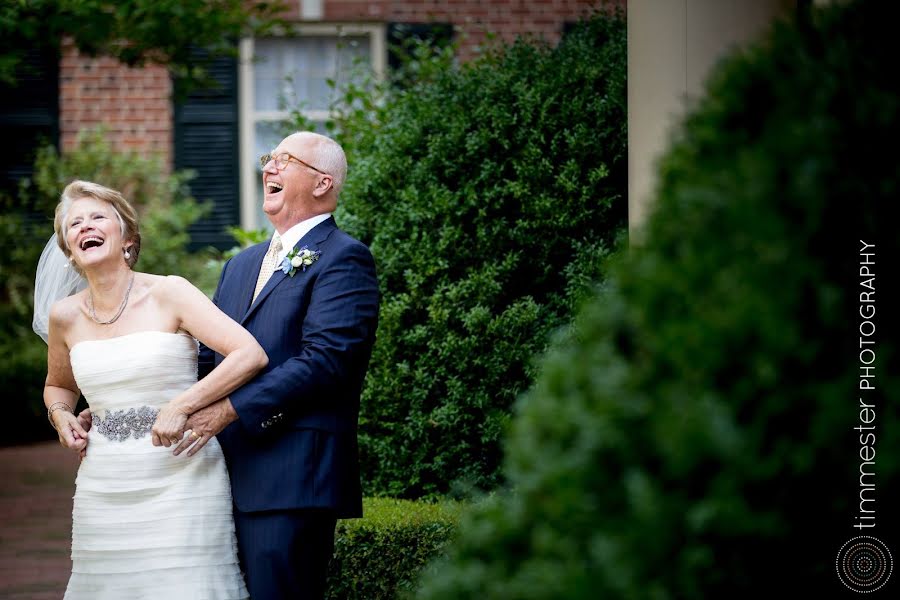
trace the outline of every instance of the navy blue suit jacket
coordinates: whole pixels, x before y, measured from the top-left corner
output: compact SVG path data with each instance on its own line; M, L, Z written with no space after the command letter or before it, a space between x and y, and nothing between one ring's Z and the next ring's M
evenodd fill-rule
M225 264L214 298L214 304L252 333L268 355L269 364L259 375L229 396L239 418L217 436L226 458L236 509L247 512L303 508L332 509L339 518L362 516L357 434L360 391L374 343L378 312L378 289L374 261L368 248L339 229L331 217L308 232L295 247L321 251L320 258L304 271L298 268L292 277L277 269L255 301L251 299L268 242L244 250ZM199 375L204 376L224 358L201 345Z

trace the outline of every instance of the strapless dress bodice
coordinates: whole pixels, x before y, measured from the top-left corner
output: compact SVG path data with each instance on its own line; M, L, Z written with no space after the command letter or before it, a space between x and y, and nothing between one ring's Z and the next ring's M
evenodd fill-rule
M74 376L93 413L147 406L158 409L197 381L198 342L187 334L156 331L143 331L112 338L82 341L76 344L70 349L70 360Z

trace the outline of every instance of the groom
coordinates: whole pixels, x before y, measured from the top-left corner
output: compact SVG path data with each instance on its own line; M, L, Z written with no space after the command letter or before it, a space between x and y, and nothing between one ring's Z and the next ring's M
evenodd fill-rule
M264 372L222 400L190 416L187 427L205 434L195 446L217 433L230 473L239 553L251 597L255 600L320 599L324 596L328 562L333 552L336 519L362 516L357 443L357 427L360 392L374 342L378 311L378 290L374 262L368 248L338 229L332 216L348 168L342 147L328 137L301 131L285 138L270 154L263 156L264 211L275 229L272 240L243 251L225 264L213 302L251 332L269 355L269 363ZM223 358L201 345L199 375L204 376Z

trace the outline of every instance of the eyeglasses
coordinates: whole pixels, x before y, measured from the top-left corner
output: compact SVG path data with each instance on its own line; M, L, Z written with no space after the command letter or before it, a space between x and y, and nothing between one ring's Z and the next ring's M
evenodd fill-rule
M283 152L276 155L269 153L260 156L260 164L262 168L265 168L268 163L274 160L276 168L280 171L285 169L289 162L295 162L311 169L323 175L327 175L329 174L301 160L286 152Z

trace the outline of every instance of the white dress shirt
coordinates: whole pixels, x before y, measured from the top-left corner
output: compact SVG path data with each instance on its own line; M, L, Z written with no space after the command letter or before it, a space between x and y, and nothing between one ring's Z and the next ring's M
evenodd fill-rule
M317 225L331 217L331 213L324 213L305 220L298 223L286 231L281 235L282 249L277 258L277 264L281 264L286 256L300 240L306 234Z

